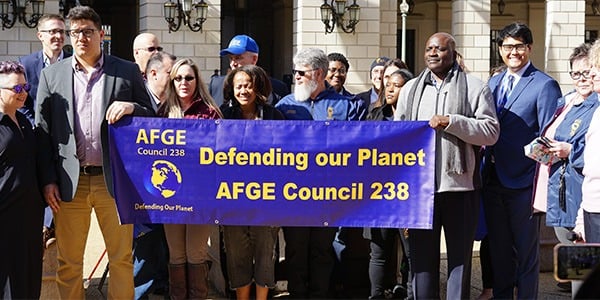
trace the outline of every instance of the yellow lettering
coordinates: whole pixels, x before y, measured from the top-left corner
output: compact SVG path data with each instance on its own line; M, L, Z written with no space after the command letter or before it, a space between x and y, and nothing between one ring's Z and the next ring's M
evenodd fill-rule
M358 163L357 161L358 166L362 166L364 165L364 161L370 159L371 155L371 154L370 150L361 148L359 149L358 150Z
M229 185L225 182L221 182L219 186L218 191L216 197L216 199L223 199L223 198L227 199L231 199L232 197L229 189Z
M297 185L293 183L286 183L283 188L283 194L285 199L291 201L296 199L297 198L297 194L293 191L297 189ZM291 194L290 191L290 190L292 190Z
M203 165L208 165L212 163L214 159L214 152L211 148L205 147L201 147L200 150L200 164Z
M138 129L138 134L136 140L136 144L138 144L141 142L145 143L143 144L147 144L149 143L147 134L145 130L146 129L140 129L139 131Z

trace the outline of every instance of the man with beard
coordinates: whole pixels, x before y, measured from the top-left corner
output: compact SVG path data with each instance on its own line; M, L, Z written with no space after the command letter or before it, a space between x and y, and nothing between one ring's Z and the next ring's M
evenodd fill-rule
M293 93L280 100L276 106L289 120L363 120L366 115L366 109L362 101L348 98L338 93L325 81L329 65L328 57L322 50L315 48L306 48L298 51L293 60L294 64L295 88ZM329 283L335 260L332 244L337 228L307 227L284 227L286 262L287 267L288 291L291 298L328 298Z
M429 120L429 126L436 131L435 162L435 187L432 229L409 229L410 266L413 276L412 282L415 299L439 299L440 251L439 251L442 226L446 240L448 264L447 299L468 299L470 295L470 287L472 248L479 211L479 161L478 148L482 145L492 145L499 137L499 126L491 93L485 83L475 77L465 73L456 61L457 55L455 38L448 33L440 32L432 35L426 42L424 59L427 67L418 77L409 81L401 90L397 104L394 120Z

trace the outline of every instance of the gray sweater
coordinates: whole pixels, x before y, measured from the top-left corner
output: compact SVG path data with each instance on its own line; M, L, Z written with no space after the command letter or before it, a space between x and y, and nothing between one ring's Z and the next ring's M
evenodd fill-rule
M468 99L473 115L448 114L446 102L450 96L456 94L449 91L449 86L444 82L439 89L434 84L426 83L421 99L413 109L417 109L417 120L429 120L435 115L449 115L450 121L445 130L436 132L435 193L442 192L471 191L476 188L474 177L479 177L477 146L488 145L493 145L499 137L499 123L497 119L493 97L487 85L479 79L467 73ZM445 170L448 150L443 148L441 139L444 134L453 135L466 143L465 147L467 172L458 174ZM400 93L395 114L393 120L400 120L401 116L405 115L408 95L411 88L417 81L413 79L406 83ZM405 119L410 121L410 116Z

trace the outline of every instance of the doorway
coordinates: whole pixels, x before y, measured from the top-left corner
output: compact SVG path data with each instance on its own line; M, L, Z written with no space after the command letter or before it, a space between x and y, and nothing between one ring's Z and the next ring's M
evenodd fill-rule
M292 63L292 14L293 0L222 0L221 5L221 49L227 48L232 37L239 34L246 34L255 39L259 46L259 55L258 65L265 69L269 75L283 81L285 75L289 75ZM221 62L221 74L226 74L229 66L227 57L222 57Z

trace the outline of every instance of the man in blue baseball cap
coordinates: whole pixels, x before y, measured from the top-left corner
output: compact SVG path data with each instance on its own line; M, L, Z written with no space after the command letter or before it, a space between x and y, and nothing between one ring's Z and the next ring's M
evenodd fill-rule
M220 50L220 56L231 55L242 55L247 53L249 57L253 56L257 57L259 52L259 47L254 39L246 35L238 35L233 37L229 44L228 48Z
M251 37L247 35L236 35L231 40L227 48L220 50L220 56L227 56L229 59L229 65L231 70L232 70L245 65L256 65L258 60L259 52L259 48L255 40ZM219 106L223 105L225 99L223 97L223 85L226 76L216 76L211 78L209 86L210 94ZM274 105L278 100L287 95L290 94L290 87L281 81L271 77L271 81L273 89L272 93L268 100L270 104Z

